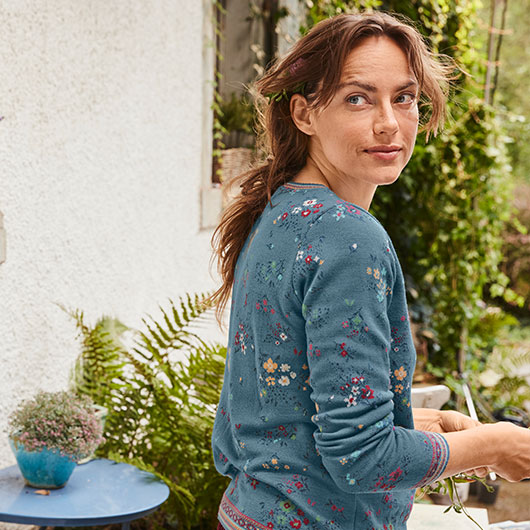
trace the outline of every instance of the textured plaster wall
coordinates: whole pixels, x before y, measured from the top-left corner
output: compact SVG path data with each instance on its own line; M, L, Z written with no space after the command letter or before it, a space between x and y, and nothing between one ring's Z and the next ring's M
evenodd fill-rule
M156 314L157 304L185 292L203 291L217 285L208 270L211 230L200 230L200 185L208 179L203 170L208 106L204 97L204 56L209 53L205 44L203 3L199 0L158 0L154 2L122 0L2 0L0 7L1 32L0 41L0 142L0 203L7 239L7 259L0 267L0 467L14 463L5 437L6 417L17 401L40 388L54 390L66 388L69 370L78 350L74 324L55 302L84 310L89 322L103 314L113 314L129 325L137 325L145 313ZM223 335L212 329L206 337L223 340Z

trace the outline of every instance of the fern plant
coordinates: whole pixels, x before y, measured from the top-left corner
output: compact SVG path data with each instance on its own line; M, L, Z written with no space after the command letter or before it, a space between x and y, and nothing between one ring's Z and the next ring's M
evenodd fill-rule
M103 317L92 327L85 323L83 312L68 311L76 322L82 347L72 375L72 383L75 389L108 409L105 432L105 443L101 445L96 455L133 464L158 476L168 485L171 491L170 497L159 512L142 524L152 528L165 528L175 526L187 529L210 529L216 526L218 505L228 481L215 471L210 442L215 413L222 385L226 349L220 345L206 343L194 330L206 317L201 295L187 295L176 302L170 300L167 310L160 306L161 317L157 319L148 316L142 320L143 330L132 330L113 318Z

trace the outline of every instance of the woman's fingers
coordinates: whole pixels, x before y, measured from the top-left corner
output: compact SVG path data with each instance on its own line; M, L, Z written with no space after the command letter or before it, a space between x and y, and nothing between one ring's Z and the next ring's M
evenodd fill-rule
M489 468L485 467L481 467L477 468L471 469L463 472L463 474L470 476L476 476L480 478L485 478L490 472Z

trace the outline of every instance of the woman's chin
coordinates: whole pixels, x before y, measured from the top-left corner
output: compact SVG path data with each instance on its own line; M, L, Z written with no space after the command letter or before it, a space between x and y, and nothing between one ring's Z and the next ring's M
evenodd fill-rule
M374 183L380 186L388 185L392 184L397 181L401 173L402 172L390 172L392 173L387 173L380 175L379 175L374 179Z

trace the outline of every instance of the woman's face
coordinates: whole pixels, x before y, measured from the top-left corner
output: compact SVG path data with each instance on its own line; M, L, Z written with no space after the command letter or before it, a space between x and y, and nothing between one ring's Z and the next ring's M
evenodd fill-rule
M324 175L328 174L342 185L366 187L389 184L395 181L411 157L418 129L417 82L409 66L405 53L394 41L387 37L368 37L352 50L346 59L339 86L329 105L324 108L309 110L307 117L308 131L303 131L310 135L309 153Z

